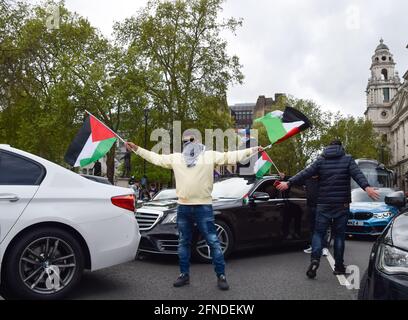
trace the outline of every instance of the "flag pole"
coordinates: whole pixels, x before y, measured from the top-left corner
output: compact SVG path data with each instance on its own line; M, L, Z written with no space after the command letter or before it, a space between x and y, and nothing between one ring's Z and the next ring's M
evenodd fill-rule
M279 169L277 167L272 159L271 158L272 164L279 174L281 173Z
M127 141L126 141L114 131L108 126L103 122L96 117L90 112L87 110L84 111L89 115L92 116L96 119L112 132L118 139L126 145L127 145ZM135 150L131 149L133 152L133 153L137 154Z

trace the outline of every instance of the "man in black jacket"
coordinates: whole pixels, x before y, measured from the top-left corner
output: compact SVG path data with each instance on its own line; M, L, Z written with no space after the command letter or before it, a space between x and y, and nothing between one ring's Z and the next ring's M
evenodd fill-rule
M308 278L315 278L322 253L322 244L328 228L332 221L332 231L334 235L334 241L335 275L345 274L344 257L345 232L347 224L349 212L349 205L351 201L351 184L350 178L353 178L362 189L365 190L370 197L376 200L379 196L378 191L372 188L354 160L350 155L346 155L341 142L337 140L333 140L324 150L321 156L307 168L288 180L288 182L282 182L276 187L281 191L287 190L291 184L295 184L308 179L315 175L319 175L319 187L317 201L316 223L312 243L311 263L307 271Z

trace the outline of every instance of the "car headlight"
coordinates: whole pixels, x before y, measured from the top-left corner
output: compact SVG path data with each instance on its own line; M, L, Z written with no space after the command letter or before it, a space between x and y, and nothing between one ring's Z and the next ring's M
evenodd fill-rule
M384 212L374 213L373 216L374 218L381 219L386 219L391 217L392 216L391 212L387 211L388 212Z
M177 223L177 213L168 213L170 214L166 214L168 215L163 219L162 224L173 224Z
M380 247L380 252L378 262L378 266L379 270L389 274L396 274L401 273L408 274L408 252L396 248L388 245L382 244Z

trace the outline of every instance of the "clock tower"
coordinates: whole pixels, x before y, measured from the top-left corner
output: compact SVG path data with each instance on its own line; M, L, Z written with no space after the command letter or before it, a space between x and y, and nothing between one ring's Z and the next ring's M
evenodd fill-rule
M389 126L388 124L391 119L391 102L401 84L398 74L395 70L395 63L392 55L388 47L384 42L382 38L372 57L371 72L371 76L369 79L366 92L367 96L367 108L365 112L366 118L372 121L375 130L380 133L387 134L389 130Z

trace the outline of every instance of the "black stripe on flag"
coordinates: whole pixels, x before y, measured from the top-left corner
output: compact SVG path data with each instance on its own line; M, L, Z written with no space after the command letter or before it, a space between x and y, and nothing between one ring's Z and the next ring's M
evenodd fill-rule
M303 121L305 124L299 127L300 132L301 131L308 129L306 128L312 127L312 123L311 122L303 113L296 109L292 107L287 106L285 109L284 114L283 112L282 122L287 123L299 121Z
M66 162L72 166L74 166L78 158L91 133L90 117L88 116L84 122L81 128L72 142L67 151L64 158Z

